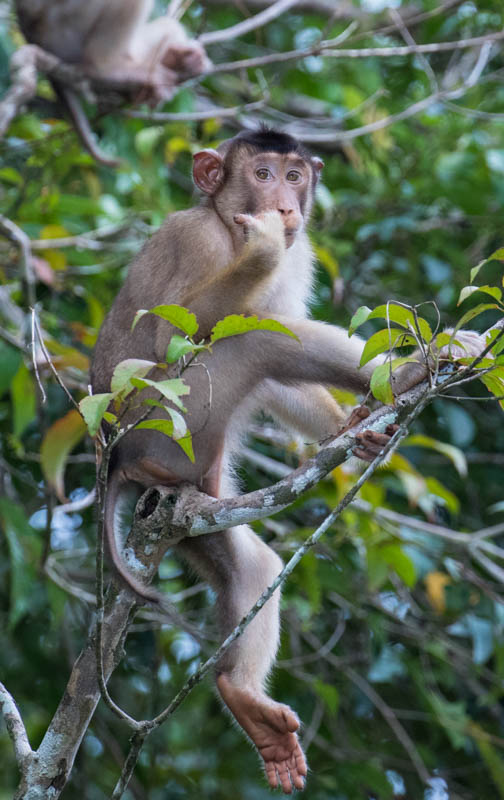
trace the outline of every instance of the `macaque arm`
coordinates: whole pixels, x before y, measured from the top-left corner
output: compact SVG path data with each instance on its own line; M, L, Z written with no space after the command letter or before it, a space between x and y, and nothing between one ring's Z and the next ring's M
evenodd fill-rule
M319 384L312 384L304 383L293 386L286 386L271 380L266 380L259 388L261 408L287 427L293 429L304 436L307 442L317 442L337 434L346 419L346 415L326 387Z

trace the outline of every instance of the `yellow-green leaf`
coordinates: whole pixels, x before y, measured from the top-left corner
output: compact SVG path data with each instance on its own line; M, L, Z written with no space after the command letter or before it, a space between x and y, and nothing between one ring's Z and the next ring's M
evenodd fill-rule
M139 377L143 378L156 364L152 361L132 358L121 361L115 368L111 380L111 388L112 392L117 393L121 392L128 393L132 390L131 378L135 377Z
M11 382L10 390L12 402L13 420L13 431L16 436L20 437L30 423L35 418L36 410L36 400L34 380L24 363L22 363Z
M210 342L213 343L227 337L244 334L253 331L261 330L284 334L296 339L299 339L295 334L286 327L277 321L269 318L261 319L254 315L250 316L238 315L234 314L226 317L218 322L212 330Z
M101 393L83 398L79 403L79 408L88 428L89 434L93 437L97 434L102 420L114 395L113 393Z
M57 420L48 430L44 436L40 450L42 471L47 481L54 490L61 502L65 502L64 485L64 473L68 456L73 449L86 433L86 425L81 415L76 409L72 409L63 417Z
M199 327L195 315L184 307L174 304L169 305L159 305L149 309L141 309L136 312L132 326L132 331L140 319L147 314L153 314L165 320L191 337L195 335Z
M410 435L403 441L403 445L418 446L432 449L446 456L451 461L461 477L466 477L468 472L466 459L464 453L457 447L439 441L431 437L422 434Z
M396 347L400 347L408 345L415 345L416 341L415 337L401 330L393 328L388 328L376 332L369 338L364 347L359 366L363 366L378 355Z
M354 333L356 329L366 321L369 317L371 313L371 309L366 306L361 306L355 312L351 319L349 328L348 332L349 338Z

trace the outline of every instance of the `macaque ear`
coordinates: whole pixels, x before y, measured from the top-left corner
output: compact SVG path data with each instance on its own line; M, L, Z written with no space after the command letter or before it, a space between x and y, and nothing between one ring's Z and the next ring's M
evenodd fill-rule
M210 149L206 149L196 153L193 157L193 178L196 185L201 191L208 195L213 195L221 185L224 177L223 158L216 150Z
M320 174L324 166L324 164L323 160L318 157L314 156L311 159L311 161L314 171L315 176L317 181L320 176Z

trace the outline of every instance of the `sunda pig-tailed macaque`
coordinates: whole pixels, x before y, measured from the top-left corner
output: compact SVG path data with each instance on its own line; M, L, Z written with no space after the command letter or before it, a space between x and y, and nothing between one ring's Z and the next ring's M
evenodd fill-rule
M78 66L91 78L103 78L113 88L127 92L130 83L136 95L134 99L154 104L171 99L176 84L204 71L210 64L202 45L189 38L182 25L174 18L165 15L149 22L154 0L16 0L16 9L21 29L27 40L54 54L64 61ZM94 145L88 123L75 94L64 87L57 86L58 92L67 104L84 144L99 161L107 162Z
M127 487L145 488L189 481L211 496L222 497L235 493L230 464L251 413L261 408L314 441L338 432L345 418L340 408L326 388L328 384L366 393L375 362L358 369L364 343L338 327L307 319L313 276L313 256L306 230L322 162L289 135L266 129L237 135L214 150L204 150L194 155L194 181L205 197L196 208L171 214L135 260L98 337L92 368L93 392L108 392L114 367L126 357L163 361L173 328L152 315L144 316L131 332L135 310L165 303L178 303L196 313L202 337L208 336L215 322L230 313L250 313L278 319L299 337L299 341L279 333L256 331L222 340L183 374L191 393L184 399L195 452L194 465L171 439L154 430L133 430L114 448L106 510L106 530L111 556L120 575L136 591L149 599L153 596L132 577L118 554L114 526ZM262 755L269 784L286 792L303 788L307 765L296 734L300 720L290 708L274 701L265 693L265 680L275 658L279 635L279 595L278 591L218 664L217 684L222 698ZM282 569L281 559L244 524L233 529L184 541L176 548L215 589L222 635L228 634ZM397 372L396 392L403 391L426 376L423 365L412 362ZM389 438L375 433L365 444L370 458ZM153 417L163 416L156 407Z

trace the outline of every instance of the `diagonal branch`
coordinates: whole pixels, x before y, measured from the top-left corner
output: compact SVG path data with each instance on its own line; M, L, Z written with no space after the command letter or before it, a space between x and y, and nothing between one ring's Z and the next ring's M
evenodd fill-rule
M13 743L16 761L22 774L25 774L29 764L34 755L30 745L24 724L16 704L13 698L4 685L0 682L0 714L4 719L8 733Z

